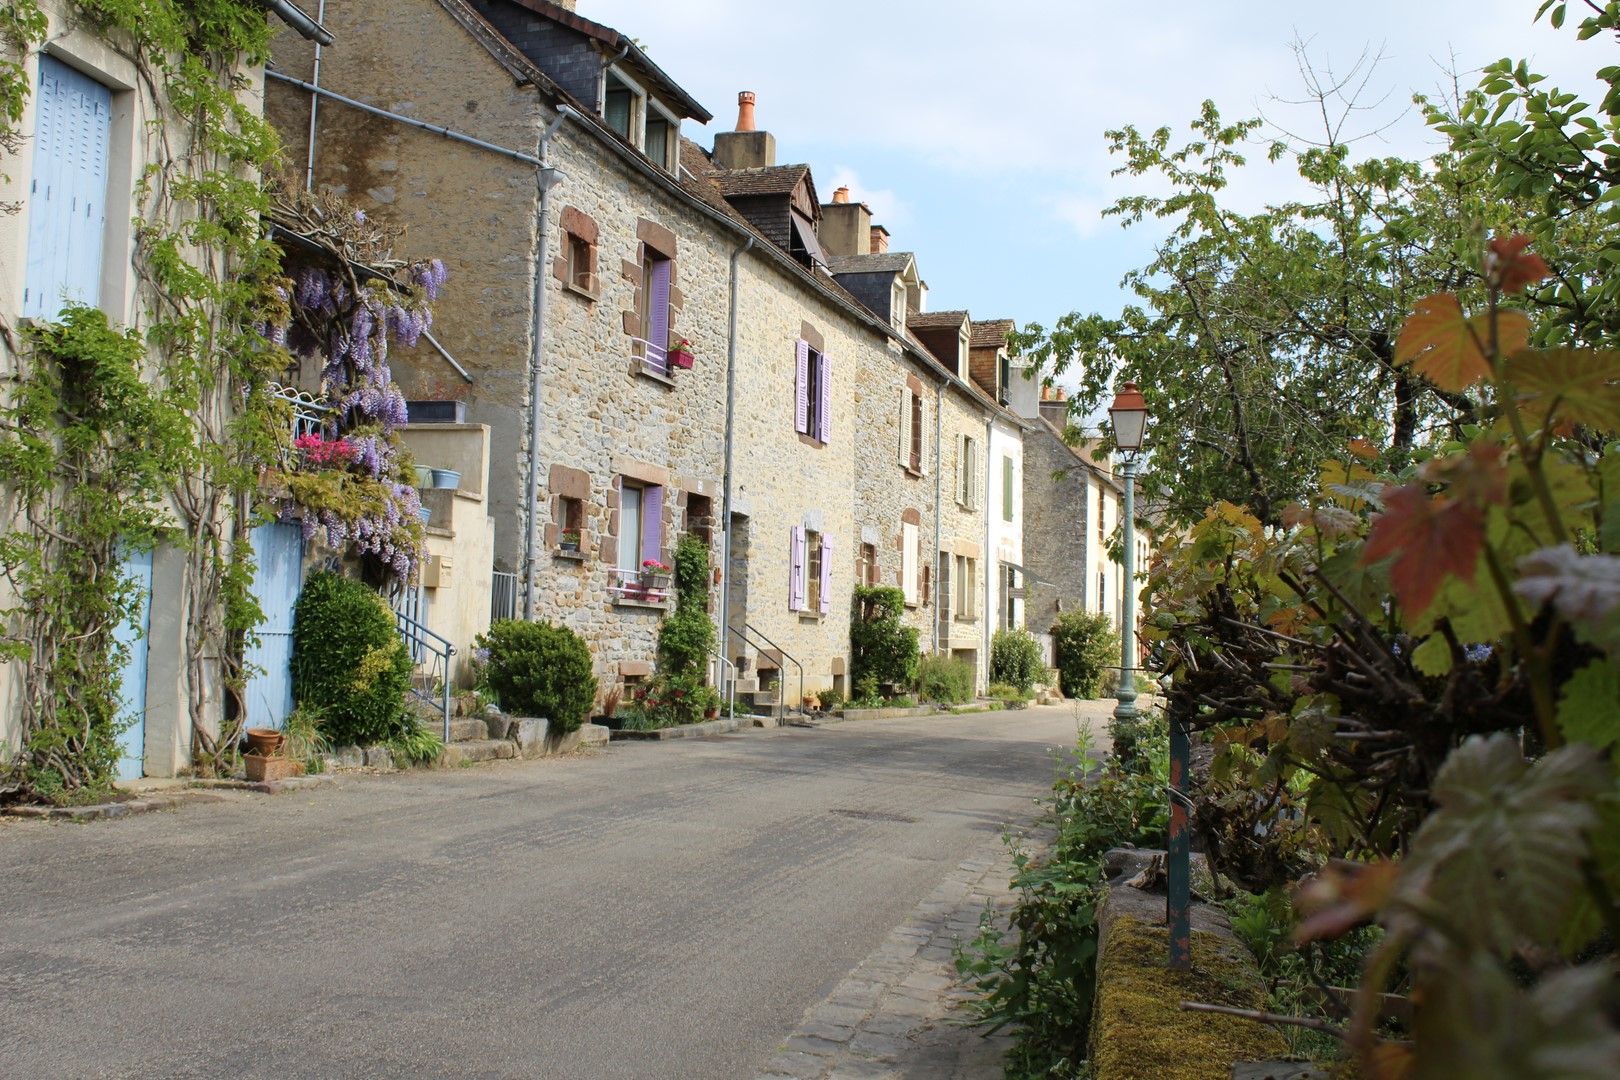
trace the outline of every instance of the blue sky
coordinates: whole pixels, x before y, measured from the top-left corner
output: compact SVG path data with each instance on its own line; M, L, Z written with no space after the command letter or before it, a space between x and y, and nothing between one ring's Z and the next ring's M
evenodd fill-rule
M1371 154L1423 155L1435 142L1409 104L1412 91L1436 92L1453 66L1471 86L1479 66L1506 55L1524 57L1570 90L1587 88L1592 70L1612 60L1611 42L1582 42L1531 19L1540 0L1364 0L1356 3L1164 0L1150 7L1115 3L957 0L825 1L815 5L743 0L579 0L579 12L637 38L656 60L716 115L707 128L688 122L685 134L706 145L735 122L738 90L757 91L759 125L776 135L779 162L810 162L821 199L846 182L891 231L893 249L916 251L934 310L966 307L977 317L1046 322L1069 310L1116 312L1126 298L1117 285L1124 272L1150 261L1154 236L1146 226L1127 231L1098 212L1139 182L1113 177L1103 131L1130 122L1145 130L1168 124L1182 132L1207 97L1230 119L1262 113L1290 127L1309 128L1309 110L1285 102L1303 95L1292 40L1302 40L1318 69L1344 71L1367 49L1384 54L1364 99L1384 101L1358 125L1362 131L1394 124L1364 148ZM1232 189L1238 203L1255 206L1289 197L1293 180L1285 167L1268 165L1259 144Z

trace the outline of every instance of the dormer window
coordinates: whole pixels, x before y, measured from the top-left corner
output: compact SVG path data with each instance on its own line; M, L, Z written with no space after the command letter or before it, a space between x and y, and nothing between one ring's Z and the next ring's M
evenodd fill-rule
M897 280L894 285L891 303L892 307L892 324L903 331L906 327L908 311L908 302L907 291L903 283Z
M645 90L615 69L604 74L602 115L608 126L645 154L653 163L666 172L675 172L678 153L680 124L678 120L649 98Z

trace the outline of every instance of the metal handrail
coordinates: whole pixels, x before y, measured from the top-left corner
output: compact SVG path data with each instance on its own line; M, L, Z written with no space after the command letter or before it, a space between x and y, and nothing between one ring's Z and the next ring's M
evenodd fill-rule
M804 707L804 670L802 664L794 657L757 628L744 622L740 631L735 625L729 628L734 632L741 633L746 641L750 632L765 642L767 646L779 653L783 659L793 663L799 672L800 697L799 708L802 714ZM779 694L779 721L785 720L786 712L785 695ZM756 643L749 641L757 650L760 646Z
M442 717L444 742L450 743L452 662L457 650L452 643L402 611L396 611L396 625L409 650L413 663L420 665L427 654L435 658L429 666L427 674L431 678L435 668L440 669L440 700L435 702L432 695L411 685L410 692L420 699L439 708Z
M728 719L735 719L735 705L736 683L738 677L736 664L727 658L717 648L711 651L711 655L718 660L724 669L730 669L731 674L728 684L728 696L727 713Z
M668 358L669 350L667 345L660 346L648 340L631 336L631 341L646 347L646 354L638 358L652 370L666 377L669 377L669 362Z

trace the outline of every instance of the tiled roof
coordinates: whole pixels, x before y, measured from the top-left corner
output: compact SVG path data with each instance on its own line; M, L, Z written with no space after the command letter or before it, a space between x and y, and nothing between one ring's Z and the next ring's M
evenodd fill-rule
M969 320L969 313L964 310L952 310L951 311L921 312L910 315L907 321L909 327L926 329L933 328L957 328Z
M1014 321L1010 319L996 319L977 322L973 324L970 340L970 348L998 348L1005 346L1008 335L1014 330Z
M828 262L829 270L834 274L857 273L897 273L905 271L913 262L913 254L905 252L847 256L830 256Z
M730 197L765 195L789 195L795 190L809 171L809 166L805 164L784 165L734 170L715 169L712 173L712 180L725 196Z

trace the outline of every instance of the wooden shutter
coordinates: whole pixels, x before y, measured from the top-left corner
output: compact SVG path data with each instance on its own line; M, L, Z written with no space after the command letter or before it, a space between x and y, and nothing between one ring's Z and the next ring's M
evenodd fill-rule
M653 559L663 562L662 545L662 517L664 488L658 486L647 486L642 489L642 518L641 527L643 560Z
M908 390L902 388L900 396L900 433L898 451L898 463L905 468L909 468L911 464L911 454L912 396Z
M1012 522L1014 518L1014 505L1013 492L1014 470L1013 461L1010 456L1003 456L1003 488L1002 513L1004 522Z
M815 438L824 443L828 441L830 429L830 360L826 353L822 353L817 357L818 369L818 396Z
M809 345L805 340L798 340L796 346L795 430L802 434L809 434L808 372L809 368Z
M790 537L790 561L789 606L792 611L803 610L805 601L806 540L804 528L799 525L791 526Z
M669 259L657 258L652 261L649 289L649 314L647 363L660 373L668 374L669 367L668 358L671 273L672 265Z
M955 470L955 497L958 505L966 505L965 458L965 436L959 433L956 437L955 444L954 466Z
M33 174L27 200L28 236L25 263L23 316L56 320L66 299L92 306L99 305L108 181L111 90L48 55L41 55L36 110Z
M907 604L916 604L918 597L918 569L917 565L918 549L918 526L906 521L901 528L902 545L901 562L901 587Z
M830 611L832 557L832 545L829 537L823 533L821 540L821 550L819 610L824 615Z

